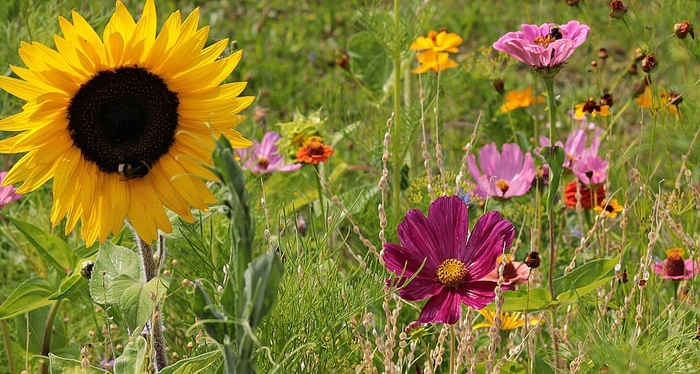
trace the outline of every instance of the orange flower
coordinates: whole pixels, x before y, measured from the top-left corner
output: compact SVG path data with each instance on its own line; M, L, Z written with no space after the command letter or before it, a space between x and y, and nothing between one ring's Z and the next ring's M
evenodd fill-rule
M605 200L600 201L594 208L594 209L598 214L603 215L603 214L610 218L616 218L618 213L620 213L623 211L623 207L619 204L617 199L613 199L609 201Z
M579 184L577 179L567 184L565 188L564 203L568 208L575 208L579 202L582 208L589 210L596 206L598 202L603 202L605 199L605 190L603 186L599 186L595 193L591 193L591 190L586 185L580 184ZM576 197L577 189L581 196L579 201Z
M682 101L682 97L674 92L668 92L662 89L659 93L660 98L660 102L654 103L657 108L664 108L674 115L680 115L679 111L678 106ZM640 107L645 108L652 108L652 96L650 87L646 86L643 93L636 98L636 102Z
M464 40L458 35L454 33L448 33L445 31L436 32L430 30L427 37L419 36L414 43L411 44L410 49L413 50L430 50L434 52L449 52L454 53L458 52L458 47Z
M316 164L326 161L330 155L334 153L332 146L325 145L322 138L318 136L311 136L306 141L304 146L297 151L297 162Z
M532 106L535 102L540 103L544 103L544 97L540 96L536 98L532 93L532 89L529 87L521 91L517 91L513 90L508 92L505 97L506 101L500 108L501 112L505 113L516 109L521 108Z
M449 53L443 52L436 52L429 50L422 53L418 53L416 56L420 64L418 68L412 69L410 73L419 74L432 70L438 72L451 68L458 67L457 63L449 58Z

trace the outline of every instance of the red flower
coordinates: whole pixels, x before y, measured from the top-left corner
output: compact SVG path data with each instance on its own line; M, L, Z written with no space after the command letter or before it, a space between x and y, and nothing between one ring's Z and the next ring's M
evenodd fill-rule
M317 136L311 136L306 141L304 146L297 151L297 158L298 162L317 164L320 162L325 162L328 158L328 157L334 153L332 146L325 145L322 138Z
M605 199L605 190L602 185L598 187L596 191L592 194L588 186L580 183L576 179L566 185L565 189L564 202L567 207L574 208L580 203L581 207L588 210L592 209ZM577 200L576 195L578 189L580 196L580 200Z

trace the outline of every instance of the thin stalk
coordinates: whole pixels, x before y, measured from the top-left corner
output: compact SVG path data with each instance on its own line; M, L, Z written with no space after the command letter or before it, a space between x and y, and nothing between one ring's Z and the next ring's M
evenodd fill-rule
M321 208L321 217L323 221L324 228L325 228L328 217L326 216L324 203L323 200L323 190L321 180L321 176L320 169L318 164L314 164L314 169L316 176L316 185L318 193L319 204Z
M450 325L450 368L449 373L452 374L457 373L456 361L457 355L455 352L455 336L454 325Z
M399 216L400 201L401 167L402 157L400 136L401 126L401 76L401 55L400 48L396 45L396 50L393 56L394 70L394 90L393 94L394 102L394 113L392 143L392 165L393 169L392 184L392 219L397 220ZM394 17L395 29L398 34L400 28L400 0L394 0Z
M41 352L41 355L48 357L50 349L51 338L53 331L53 326L54 320L60 307L62 303L62 299L58 299L51 307L48 314L45 328ZM49 360L45 359L42 363L41 370L41 374L47 374L49 371Z
M3 340L9 365L10 374L16 374L16 369L14 365L14 361L13 359L11 342L9 334L9 329L7 323L7 321L3 319L4 320L0 320L0 328L2 331L3 336Z

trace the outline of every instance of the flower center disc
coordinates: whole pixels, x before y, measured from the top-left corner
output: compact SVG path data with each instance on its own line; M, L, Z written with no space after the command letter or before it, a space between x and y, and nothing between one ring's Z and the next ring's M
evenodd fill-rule
M179 100L176 93L170 91L162 78L141 67L133 66L101 71L81 86L70 102L67 115L69 131L74 144L86 160L95 163L101 171L108 174L121 172L125 165L150 167L169 151L175 140L175 134L178 127L178 112Z
M438 268L437 273L438 281L447 287L456 287L464 281L468 272L464 263L456 259L448 259L443 261Z
M501 190L504 195L508 190L509 188L509 185L507 181L502 179L500 179L494 183L499 190Z

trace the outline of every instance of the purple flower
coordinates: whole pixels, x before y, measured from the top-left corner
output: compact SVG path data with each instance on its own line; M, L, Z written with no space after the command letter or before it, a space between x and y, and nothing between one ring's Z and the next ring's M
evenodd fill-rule
M590 155L581 159L574 165L573 172L574 174L581 183L588 185L598 185L604 182L607 177L606 173L608 168L608 161L605 161L596 155Z
M18 190L11 185L3 186L3 181L7 173L5 170L0 173L0 210L12 202L21 198L22 196L21 194L17 194L15 190Z
M254 140L252 146L246 149L235 149L242 162L242 168L250 171L255 174L268 174L276 171L285 172L297 170L303 165L299 164L284 164L283 156L278 153L279 150L275 143L282 138L277 132L267 132L260 143Z
M547 68L556 67L566 62L574 52L586 39L590 28L572 19L567 24L559 26L555 24L545 23L540 26L528 24L521 25L522 31L508 32L493 44L494 49L506 52L519 61L536 68Z
M684 251L682 248L672 248L666 251L667 258L661 262L652 264L652 270L657 274L662 275L662 279L675 280L679 280L690 279L700 271L700 262L689 259L683 259Z
M564 168L573 169L577 161L581 159L597 155L601 141L600 135L602 131L598 128L594 128L594 137L591 140L591 144L587 147L588 134L583 129L578 129L569 134L566 141L566 144L562 144L560 140L554 144L563 148L565 152L565 159L563 165ZM540 145L543 147L547 147L551 145L551 141L546 137L540 135Z
M528 192L536 173L532 157L529 153L523 154L519 146L513 143L507 143L502 146L502 153L499 152L494 142L482 147L479 152L479 161L480 171L473 155L469 155L468 165L469 171L477 185L475 194L482 198L494 197L505 198L523 195Z
M480 217L470 234L468 230L469 223L468 208L458 196L443 196L431 203L427 218L417 208L408 212L398 227L398 236L402 244L386 243L384 247L383 258L389 271L398 276L392 283L399 287L398 293L403 298L412 302L429 298L421 313L417 323L441 323L452 324L458 321L461 315L462 303L477 309L483 308L494 299L496 282L481 280L496 267L497 258L511 245L514 235L514 226L497 212L490 212ZM503 285L502 289L511 290L515 286Z

